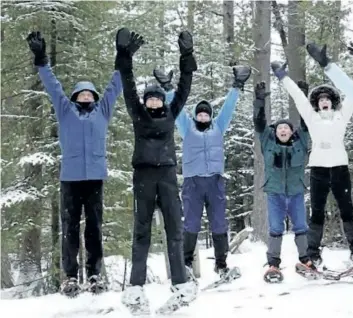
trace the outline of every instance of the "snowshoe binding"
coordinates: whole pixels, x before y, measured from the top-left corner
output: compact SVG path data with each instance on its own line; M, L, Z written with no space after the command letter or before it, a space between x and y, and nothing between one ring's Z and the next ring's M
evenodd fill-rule
M315 280L320 278L321 276L316 267L312 261L309 261L305 263L297 263L295 267L296 272L300 275L310 280Z
M270 266L266 272L265 271L264 278L265 282L270 283L280 283L282 282L284 278L282 273L279 267L274 266Z
M158 309L157 308L156 314L168 315L176 311L182 307L188 306L191 302L195 300L197 296L198 286L196 282L192 281L189 281L185 283L172 286L173 295L167 300L167 302Z
M228 267L224 268L219 268L215 267L215 272L219 274L220 278L203 288L202 291L206 291L207 290L216 288L224 284L228 284L237 279L241 277L241 273L239 268L237 267L233 267L229 269Z
M81 291L81 289L76 278L72 277L70 277L63 281L60 287L60 293L70 298L74 298L74 297L78 296Z
M124 292L121 300L123 304L124 305L125 305L133 316L149 316L151 313L149 302L145 294L143 287L139 286L129 286Z
M100 275L93 275L88 278L88 286L87 290L93 294L99 294L104 292L107 291L107 287Z

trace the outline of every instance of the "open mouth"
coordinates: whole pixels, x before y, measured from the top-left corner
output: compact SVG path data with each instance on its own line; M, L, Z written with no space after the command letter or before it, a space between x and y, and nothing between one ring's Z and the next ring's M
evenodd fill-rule
M284 138L287 137L287 136L288 135L284 134L279 135Z
M323 106L323 110L328 110L328 106Z

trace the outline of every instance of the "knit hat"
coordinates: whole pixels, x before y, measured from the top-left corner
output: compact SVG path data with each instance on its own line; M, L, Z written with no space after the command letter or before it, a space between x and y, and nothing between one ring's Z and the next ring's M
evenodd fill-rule
M287 119L281 119L277 121L273 124L273 126L275 129L276 132L278 125L283 124L287 124L290 128L292 131L293 133L294 129L293 124Z
M211 117L212 117L213 109L209 102L208 102L204 100L200 102L199 102L196 107L195 110L195 116L200 113L202 112L206 113Z
M165 92L159 85L155 84L147 87L146 88L144 92L143 99L145 104L147 99L153 97L161 99L163 102L164 104L166 96L165 93Z

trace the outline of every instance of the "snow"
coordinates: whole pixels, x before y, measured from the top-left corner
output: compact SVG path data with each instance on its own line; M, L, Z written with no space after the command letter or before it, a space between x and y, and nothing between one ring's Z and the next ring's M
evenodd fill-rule
M282 284L266 284L263 280L266 247L261 243L252 243L247 240L239 247L239 253L229 256L229 266L240 266L242 277L231 284L222 287L216 290L205 292L200 292L196 301L172 315L176 317L216 317L222 310L222 317L248 317L252 316L264 318L288 317L309 316L323 316L339 318L353 317L353 278L345 278L338 282L325 280L309 281L294 273L293 269L297 259L296 249L293 234L288 234L284 236L283 247L282 266L285 279ZM41 297L16 300L1 300L1 317L27 317L54 318L67 317L81 318L116 317L130 317L129 312L120 304L121 292L111 291L98 296L83 294L75 299L68 299L59 295L50 295ZM152 308L159 307L171 294L170 287L167 280L164 259L163 255L153 255L148 259L148 264L161 282L146 285L146 289ZM213 255L213 249L200 250L201 264L201 270L200 289L217 277L213 269L213 260L206 259ZM328 267L336 269L343 269L349 254L348 250L333 250L325 249L323 255L325 263ZM108 257L107 262L107 267L115 263L114 275L120 275L123 268L122 258ZM115 308L111 313L107 310L111 308ZM115 280L121 281L121 276Z

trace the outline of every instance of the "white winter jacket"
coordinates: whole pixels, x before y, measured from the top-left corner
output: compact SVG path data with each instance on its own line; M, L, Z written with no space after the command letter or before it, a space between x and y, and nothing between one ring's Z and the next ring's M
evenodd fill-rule
M344 138L347 125L353 113L353 80L334 63L330 63L325 69L325 73L339 90L345 95L345 99L341 104L340 110L333 111L333 115L328 119L321 117L319 113L315 111L307 98L294 81L287 76L282 81L284 86L293 99L300 114L304 120L308 128L312 141L312 150L309 159L309 166L314 167L333 167L337 166L348 165L348 156L344 144Z

